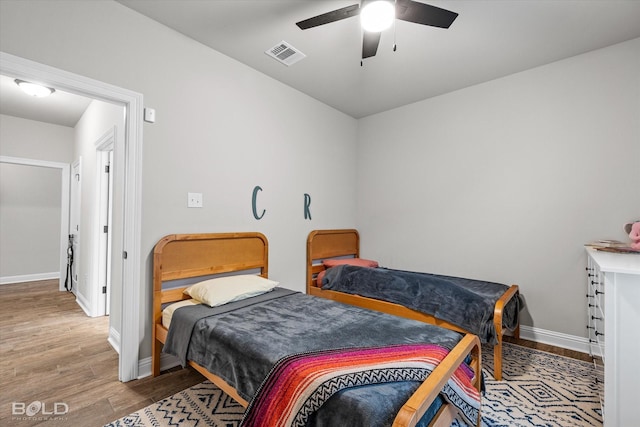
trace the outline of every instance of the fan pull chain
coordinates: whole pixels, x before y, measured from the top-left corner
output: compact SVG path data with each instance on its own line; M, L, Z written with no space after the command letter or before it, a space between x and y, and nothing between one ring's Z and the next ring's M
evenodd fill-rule
M393 52L396 52L397 48L396 40L397 28L397 18L396 20L394 16L393 27L394 35ZM396 10L397 5L396 3L398 2L394 1L394 10Z
M393 48L393 52L396 52L397 48L396 39L396 27L394 23L394 37Z

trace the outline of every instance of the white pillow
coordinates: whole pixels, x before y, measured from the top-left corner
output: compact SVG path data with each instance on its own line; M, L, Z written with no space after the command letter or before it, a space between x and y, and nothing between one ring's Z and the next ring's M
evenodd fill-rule
M206 304L212 307L258 295L270 291L280 283L257 275L250 275L240 275L221 277L200 282L187 288L184 292L193 298Z

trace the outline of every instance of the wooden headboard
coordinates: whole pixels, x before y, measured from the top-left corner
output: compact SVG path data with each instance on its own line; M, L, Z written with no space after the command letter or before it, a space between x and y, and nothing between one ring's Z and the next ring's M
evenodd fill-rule
M168 235L159 240L154 249L154 269L153 273L154 289L154 301L160 304L190 298L182 293L185 287L162 290L162 283L171 280L183 279L244 270L259 270L262 277L268 278L268 241L263 234L255 232L240 233L177 234Z
M263 234L256 232L236 233L178 234L168 235L159 240L154 248L153 274L153 351L152 361L154 377L160 373L160 347L157 341L164 343L167 331L162 325L162 306L167 303L189 299L183 292L187 286L178 286L163 290L163 282L240 271L258 271L260 276L268 278L268 240Z
M311 288L316 287L315 278L325 268L319 260L330 258L343 257L351 256L357 258L359 257L359 235L357 230L353 229L335 229L331 230L314 230L309 233L307 241L307 275L306 279L307 289L307 293L311 294Z

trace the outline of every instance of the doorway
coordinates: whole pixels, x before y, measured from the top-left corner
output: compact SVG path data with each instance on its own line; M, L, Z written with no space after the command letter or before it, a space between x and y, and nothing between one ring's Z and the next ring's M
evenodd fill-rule
M2 52L0 52L0 74L10 75L24 80L38 81L51 87L91 98L123 105L125 109L125 119L124 140L116 142L114 149L114 162L123 166L117 168L114 175L114 194L118 196L117 204L120 208L117 220L114 216L114 229L117 221L120 232L112 236L112 253L121 254L118 262L113 258L113 286L118 287L119 297L116 325L119 329L119 379L124 382L138 378L139 351L141 315L140 310L142 289L140 244L141 236L141 204L142 128L143 98L142 94ZM64 246L66 250L67 239L65 238Z
M68 239L69 209L69 165L65 163L38 160L4 156L0 156L0 163L26 166L60 170L61 197L60 204L60 226L59 263L60 278L59 279L59 291L65 290L64 282L65 278L62 273L66 271L67 261L66 252Z

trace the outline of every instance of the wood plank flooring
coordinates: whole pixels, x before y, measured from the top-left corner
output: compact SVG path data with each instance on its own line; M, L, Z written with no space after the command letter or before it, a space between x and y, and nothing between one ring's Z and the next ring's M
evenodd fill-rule
M504 342L512 343L546 352L554 353L559 355L576 359L588 362L592 362L593 360L589 354L541 343L520 339L516 339L512 337L506 336L504 338Z
M203 381L203 377L193 369L175 369L156 378L149 377L125 383L118 381L118 355L108 342L109 317L88 318L75 301L74 295L57 290L57 280L0 285L0 425L25 427L30 426L100 426ZM26 408L34 401L43 402L47 416L40 410L35 416L13 415L14 411L26 413ZM57 406L60 415L55 415L56 402L68 405L68 414L62 404Z
M118 355L107 342L109 317L88 318L77 304L72 294L58 291L57 280L0 285L0 426L59 426L98 427L203 381L203 377L193 369L174 369L156 378L149 377L124 383L118 381ZM537 343L507 337L505 341L584 360L590 360L589 355ZM54 412L56 402L68 405L68 413L43 415L42 410L32 417L11 414L25 410L31 402L44 402L46 413ZM58 405L59 411L64 413L64 406Z

